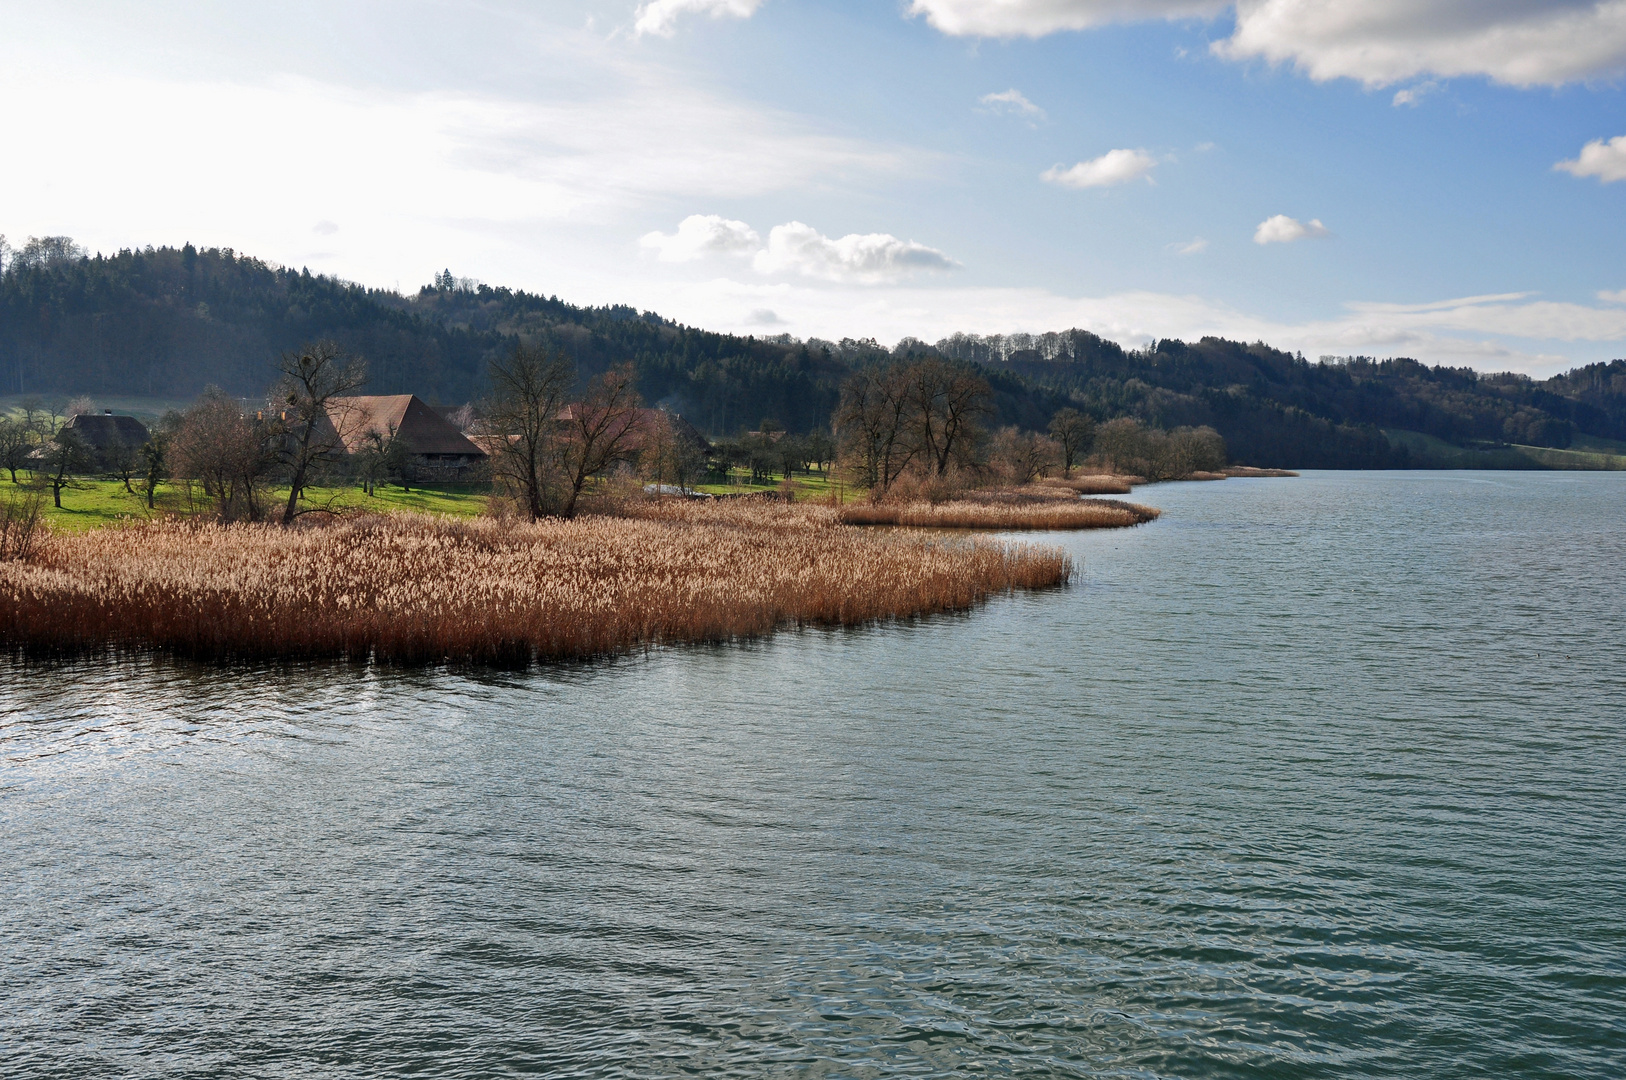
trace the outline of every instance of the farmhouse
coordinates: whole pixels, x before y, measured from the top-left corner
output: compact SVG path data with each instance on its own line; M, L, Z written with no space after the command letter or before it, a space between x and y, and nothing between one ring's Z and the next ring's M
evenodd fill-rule
M108 468L111 464L110 459L116 452L137 450L149 440L149 432L145 425L133 416L115 415L109 410L103 413L80 413L70 417L64 425L64 430L73 432L90 451L101 468Z
M419 479L448 480L467 480L474 469L485 461L486 454L451 423L415 395L335 397L328 405L328 418L338 433L347 453L355 453L363 448L371 436L400 439L406 446L414 472Z

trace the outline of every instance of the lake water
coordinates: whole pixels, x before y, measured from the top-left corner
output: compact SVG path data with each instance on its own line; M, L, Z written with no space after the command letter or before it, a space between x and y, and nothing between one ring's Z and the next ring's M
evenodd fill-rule
M9 1077L752 1076L1619 1077L1626 1073L1626 475L1323 472L1302 478L1156 486L1138 493L1166 516L1134 531L1038 537L1072 549L1082 572L1070 589L1003 599L970 614L852 632L797 631L751 647L683 649L530 673L230 669L157 661L0 668L0 1071Z

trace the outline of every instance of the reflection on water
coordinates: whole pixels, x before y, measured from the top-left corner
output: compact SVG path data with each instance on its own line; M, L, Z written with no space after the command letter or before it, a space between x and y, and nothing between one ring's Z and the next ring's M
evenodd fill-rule
M1134 531L1064 537L1084 569L1070 590L1004 599L969 615L853 632L797 631L751 647L681 649L524 675L334 667L218 668L156 660L0 667L0 1048L13 1076L749 1075L912 1076L1618 1076L1626 1056L1625 682L1620 665L1626 586L1626 477L1562 474L1325 474L1145 489L1165 518Z

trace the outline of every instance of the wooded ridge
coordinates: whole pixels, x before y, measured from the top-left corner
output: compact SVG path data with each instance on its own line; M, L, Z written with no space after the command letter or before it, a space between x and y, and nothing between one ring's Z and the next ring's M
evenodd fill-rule
M889 349L872 340L823 341L713 333L624 306L582 307L548 296L437 275L437 282L407 296L279 266L226 249L152 248L89 256L64 238L44 238L18 250L0 274L0 394L192 397L211 384L243 397L263 393L277 355L311 340L329 340L368 361L370 394L413 393L443 405L480 400L488 394L488 363L520 338L566 353L584 379L632 361L643 400L671 408L711 435L756 429L766 417L796 433L828 425L844 380L856 370L934 354L976 366L993 389L993 424L1043 430L1057 409L1070 405L1100 421L1130 415L1162 429L1209 424L1224 436L1234 461L1274 467L1419 467L1433 463L1423 442L1387 438L1383 429L1419 433L1491 459L1505 445L1564 448L1580 440L1626 440L1626 359L1589 365L1546 380L1425 365L1409 359L1325 358L1316 362L1267 346L1207 337L1193 344L1172 339L1130 350L1086 331L985 337L959 335L931 344L910 338Z

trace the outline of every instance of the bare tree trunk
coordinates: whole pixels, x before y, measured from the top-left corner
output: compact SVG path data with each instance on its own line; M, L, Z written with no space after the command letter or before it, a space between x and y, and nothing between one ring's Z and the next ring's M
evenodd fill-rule
M298 505L310 481L313 468L323 457L345 453L352 419L340 402L366 381L365 364L359 359L346 356L335 344L322 342L283 356L279 365L282 376L275 393L288 405L284 417L282 454L290 476L290 489L281 524L290 526L301 511Z
M573 517L581 494L589 480L629 454L634 440L638 404L631 364L610 370L596 380L582 403L572 406L569 432L562 445L571 487L560 515L567 519Z

